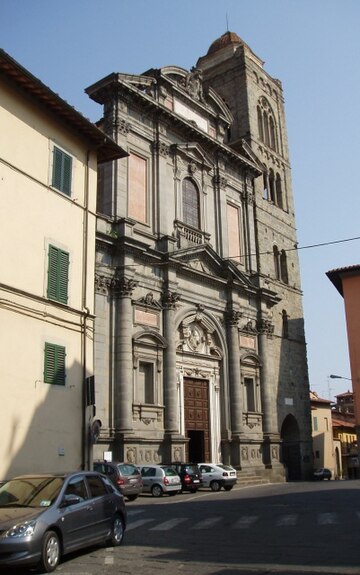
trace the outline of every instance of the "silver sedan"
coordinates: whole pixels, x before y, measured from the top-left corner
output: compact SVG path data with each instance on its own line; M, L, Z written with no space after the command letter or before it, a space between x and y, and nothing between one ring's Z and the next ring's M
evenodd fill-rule
M38 566L44 571L51 572L55 570L63 554L98 543L109 543L115 546L121 544L126 526L126 511L123 497L107 478L96 472L76 472L62 475L32 475L16 477L0 486L0 566L17 566L21 565Z

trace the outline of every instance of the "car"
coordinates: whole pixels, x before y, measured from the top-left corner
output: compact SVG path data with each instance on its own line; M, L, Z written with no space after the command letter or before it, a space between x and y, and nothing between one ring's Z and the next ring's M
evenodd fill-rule
M199 468L197 464L189 463L174 462L169 464L178 474L180 476L182 487L182 491L189 491L195 493L199 488L202 484L202 480L201 475Z
M226 491L230 491L237 482L237 472L232 466L219 463L215 464L211 463L198 463L202 478L202 487L210 487L212 491L219 491L222 487Z
M141 474L138 468L133 464L122 462L94 461L93 466L94 470L107 476L113 483L129 501L133 501L141 494L143 487L143 483Z
M0 487L0 570L4 566L9 568L21 566L38 567L44 572L50 573L55 570L63 555L96 544L104 543L117 546L122 543L126 527L126 510L123 496L106 477L98 473L89 471L79 471L74 473L60 474L35 474L19 476L8 481Z
M332 477L332 473L330 469L325 468L321 468L316 470L315 470L313 476L314 474L314 479L319 480L323 480L325 479L330 480Z
M143 492L151 493L155 497L160 497L165 493L169 495L175 495L181 492L181 480L179 476L173 468L165 465L142 465L140 469L143 481Z

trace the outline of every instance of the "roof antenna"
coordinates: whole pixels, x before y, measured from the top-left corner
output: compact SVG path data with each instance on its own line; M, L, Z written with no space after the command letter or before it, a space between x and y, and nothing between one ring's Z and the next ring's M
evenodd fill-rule
M229 32L228 18L228 14L226 11L226 31Z

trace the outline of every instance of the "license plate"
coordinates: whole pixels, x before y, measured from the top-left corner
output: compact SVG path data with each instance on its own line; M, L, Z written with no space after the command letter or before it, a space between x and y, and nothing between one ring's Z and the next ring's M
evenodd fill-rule
M192 482L195 483L199 483L201 482L197 479L196 479Z

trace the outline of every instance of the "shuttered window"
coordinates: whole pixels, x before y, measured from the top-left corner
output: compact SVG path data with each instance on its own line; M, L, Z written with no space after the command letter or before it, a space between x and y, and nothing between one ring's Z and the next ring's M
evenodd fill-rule
M199 192L197 188L193 182L188 178L184 178L182 185L182 194L183 222L188 225L192 226L193 228L200 229L200 209Z
M66 355L65 351L65 347L52 344L45 342L44 359L44 382L55 385L65 385L65 359Z
M67 303L68 299L68 282L69 260L69 254L62 250L51 245L50 244L48 255L48 275L47 298L63 303Z
M53 153L53 163L52 182L52 186L64 193L70 196L71 194L71 186L72 164L72 158L67 154L58 148L54 146Z

